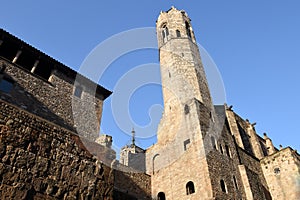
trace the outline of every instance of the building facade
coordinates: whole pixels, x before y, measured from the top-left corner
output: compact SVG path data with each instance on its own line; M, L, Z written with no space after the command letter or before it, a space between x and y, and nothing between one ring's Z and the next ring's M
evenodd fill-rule
M102 113L103 101L112 93L5 31L0 29L0 199L116 199L120 200L153 199L161 200L206 199L247 199L251 200L290 199L300 200L300 155L290 147L276 149L266 133L261 137L256 133L255 124L243 119L233 111L232 106L213 104L196 40L190 19L186 12L173 7L169 10L160 14L156 23L164 105L164 112L157 131L157 143L144 150L136 145L133 131L132 143L121 150L120 161L116 160L115 152L111 149L112 137L108 135L98 136Z
M0 83L1 99L18 106L32 113L49 120L54 123L76 132L93 141L97 138L100 130L103 101L112 93L99 85L98 85L59 62L1 29L0 32Z
M298 153L289 147L278 149L274 147L270 138L265 133L263 138L258 135L255 130L255 124L243 119L232 110L232 106L222 105L213 105L207 81L190 19L185 11L173 7L166 12L161 12L156 23L164 103L164 112L157 131L157 143L146 150L146 173L151 175L152 197L160 200L167 199L264 199L300 199L300 158Z

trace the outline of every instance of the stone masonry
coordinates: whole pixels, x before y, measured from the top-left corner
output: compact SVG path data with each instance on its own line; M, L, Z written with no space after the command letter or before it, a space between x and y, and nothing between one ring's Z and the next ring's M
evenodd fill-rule
M173 7L169 10L160 14L156 24L161 70L164 111L157 132L157 143L145 150L136 146L133 132L132 144L121 149L120 162L116 159L116 153L111 149L113 138L107 134L98 137L101 120L103 101L112 93L31 46L1 29L0 34L0 199L77 199L88 200L92 199L143 200L155 199L160 200L204 199L213 200L235 199L260 200L283 199L296 200L300 199L300 155L290 147L276 149L266 132L262 137L257 134L254 123L242 118L234 111L232 106L222 105L213 105L206 77L190 19L186 12Z
M156 25L159 50L164 104L164 112L158 128L157 136L158 142L146 150L146 173L151 174L152 188L152 198L163 200L168 199L176 200L189 199L263 199L299 199L299 180L300 173L299 154L289 148L279 150L274 147L270 138L265 133L263 138L256 133L255 124L243 119L232 110L232 106L228 107L227 105L213 106L206 78L190 20L185 11L173 7L169 10L160 13Z
M0 189L0 199L93 199L112 199L114 178L112 170L108 167L101 163L101 156L97 157L91 154L85 147L79 136L67 130L33 115L25 111L20 110L16 107L0 101L0 107L1 111L0 118ZM98 151L101 152L103 147L98 144Z
M1 45L0 46L0 80L6 80L14 85L10 92L1 92L1 99L16 105L48 120L76 132L85 137L93 141L97 138L99 134L103 102L111 93L111 92L96 84L50 57L41 52L1 29L0 34Z

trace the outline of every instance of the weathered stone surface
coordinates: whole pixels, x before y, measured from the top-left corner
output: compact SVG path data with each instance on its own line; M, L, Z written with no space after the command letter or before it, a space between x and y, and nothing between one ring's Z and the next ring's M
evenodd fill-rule
M8 93L1 92L0 98L15 105L50 121L80 134L93 141L97 138L100 128L102 109L104 97L96 93L96 84L89 83L89 87L83 85L84 89L81 98L79 98L73 95L76 85L74 82L76 77L67 77L64 71L52 70L48 80L33 73L30 73L22 64L24 63L13 63L1 57L0 60L0 66L5 66L5 70L1 71L1 75L16 81L12 91ZM81 77L82 82L90 82ZM14 121L18 121L17 117ZM103 88L106 93L107 91Z
M130 172L130 169L127 169L129 171L123 171L124 169L122 170L116 170L114 171L114 175L115 179L114 180L114 199L125 199L123 200L131 199L148 200L152 199L151 196L151 177L148 175L144 173L140 173Z
M1 152L0 155L0 199L112 199L113 187L113 174L110 168L99 162L98 158L90 153L84 146L79 136L63 128L57 126L8 104L0 100L1 120L0 147ZM99 150L104 147L95 143L94 149L98 146Z
M264 158L260 161L262 170L266 179L267 184L269 185L271 196L275 199L289 199L293 200L300 199L300 155L295 151L288 147L287 147L274 154Z

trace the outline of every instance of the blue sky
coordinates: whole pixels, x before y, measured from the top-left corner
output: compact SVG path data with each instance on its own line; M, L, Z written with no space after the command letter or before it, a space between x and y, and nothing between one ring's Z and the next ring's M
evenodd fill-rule
M300 84L300 49L300 3L296 1L253 1L249 2L231 1L163 1L159 0L143 1L89 1L85 3L67 0L63 1L54 0L46 2L27 0L29 1L11 1L1 2L0 23L2 28L77 71L87 55L99 44L113 35L130 29L155 26L155 22L161 10L167 10L173 5L179 9L184 9L190 16L197 40L208 52L218 67L225 86L227 101L240 116L253 122L257 122L256 129L260 135L266 131L276 145L290 146L299 150L300 146L299 124L300 124L298 104L300 100L299 88ZM131 52L114 61L100 83L112 91L119 79L131 69L137 66L149 63L158 63L158 52L153 49L143 49L145 50ZM136 91L130 100L129 109L133 119L137 124L144 125L149 123L148 109L154 104L160 104L162 100L160 87L156 85L148 85ZM128 143L131 139L118 128L112 116L110 106L111 98L109 98L104 107L102 126L102 132L112 135L117 149ZM154 136L147 139L138 139L137 143L145 148L156 141Z

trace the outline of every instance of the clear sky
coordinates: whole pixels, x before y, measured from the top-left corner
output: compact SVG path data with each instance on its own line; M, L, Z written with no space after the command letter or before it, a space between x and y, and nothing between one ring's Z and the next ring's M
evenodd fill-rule
M228 104L234 106L233 108L240 116L253 122L257 122L256 129L259 135L266 131L276 146L280 144L300 150L299 111L300 96L299 91L300 81L299 77L300 73L300 3L296 1L214 1L163 1L159 0L143 1L132 0L122 1L85 1L87 2L66 0L38 1L29 0L27 1L6 1L1 3L0 24L2 28L75 70L79 70L83 61L96 46L113 35L130 29L146 27L155 27L156 20L161 10L167 10L173 5L179 9L184 9L192 20L192 24L197 40L208 52L217 66L223 80ZM114 90L119 79L131 69L137 66L149 63L158 63L158 52L154 49L145 49L141 51L135 51L122 56L113 62L100 84L110 90ZM147 85L135 92L129 102L129 108L134 122L141 125L145 125L149 123L148 111L152 104L161 104L162 99L160 87L156 85ZM119 129L111 112L111 96L105 103L102 122L102 132L113 136L114 148L118 149L130 141L130 137ZM145 139L137 139L137 144L145 148L155 142L155 136ZM127 133L133 125L128 123Z

